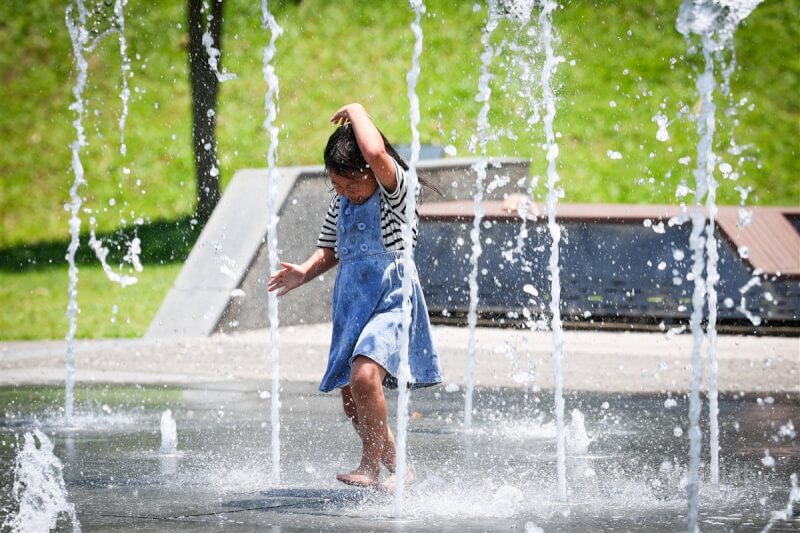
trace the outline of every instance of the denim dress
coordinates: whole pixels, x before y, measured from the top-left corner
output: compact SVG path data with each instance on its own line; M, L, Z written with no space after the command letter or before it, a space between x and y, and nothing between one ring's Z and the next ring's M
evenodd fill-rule
M341 196L337 226L337 246L339 258L339 268L333 291L333 333L327 369L319 387L321 391L326 392L349 384L351 367L355 356L367 356L388 371L383 386L396 389L399 364L403 313L402 277L404 270L402 252L387 251L382 240L380 207L381 195L379 189L365 203L358 205ZM438 384L442 380L438 356L433 346L427 309L415 267L412 276L412 306L409 349L410 387L423 387Z

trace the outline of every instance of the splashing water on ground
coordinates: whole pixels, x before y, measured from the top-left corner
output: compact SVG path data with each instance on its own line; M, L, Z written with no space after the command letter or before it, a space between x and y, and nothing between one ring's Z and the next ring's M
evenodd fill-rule
M16 456L12 494L18 506L18 510L3 522L2 528L9 528L13 533L49 531L62 527L65 518L68 522L73 532L80 532L80 527L73 504L68 501L62 470L62 463L53 453L54 446L45 434L38 429L25 433L23 446Z

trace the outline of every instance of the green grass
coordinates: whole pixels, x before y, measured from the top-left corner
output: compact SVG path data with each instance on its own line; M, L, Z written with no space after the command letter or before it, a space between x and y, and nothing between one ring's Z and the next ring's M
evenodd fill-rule
M77 336L85 338L136 337L143 335L180 269L180 264L164 265L147 265L143 272L134 274L139 278L138 283L124 288L109 281L100 267L85 265L80 266L78 290L78 299L80 308ZM0 271L0 305L4 311L0 315L0 340L52 339L63 338L67 331L67 268L60 267L17 273Z
M565 57L555 77L559 101L555 123L561 148L558 166L565 202L675 203L674 191L682 180L691 184L697 140L695 125L681 109L696 109L698 96L694 84L701 61L674 28L679 1L661 0L639 4L577 0L565 3L554 15L558 53ZM66 274L41 267L62 261L68 231L63 207L71 181L69 145L74 138L71 89L74 79L69 38L63 22L64 1L0 2L0 77L4 93L0 101L0 219L0 271L3 278L0 338L22 338L13 333L32 320L50 325L26 327L26 337L61 337L65 304L56 294L66 292ZM128 156L120 156L117 123L121 109L117 35L107 36L88 57L90 76L86 91L88 144L81 153L87 179L82 230L94 216L98 231L109 236L121 229L131 235L136 218L170 233L170 220L183 227L194 208L194 183L190 141L190 102L187 75L185 2L128 2L126 35L134 74L126 137ZM409 28L413 15L405 2L270 1L270 6L286 33L277 41L276 69L280 79L280 165L320 164L322 148L331 130L327 119L341 104L362 101L386 135L395 142L410 141L406 77L414 38ZM767 1L755 10L736 34L737 69L732 82L736 116L723 113L729 104L720 96L715 151L738 170L739 180L721 182L719 204L739 203L737 187L752 188L748 204L800 206L800 163L797 140L800 136L800 26L800 3ZM480 39L486 10L473 11L473 2L428 1L423 23L424 45L418 92L421 105L421 142L453 146L467 156L480 104L475 100L480 64ZM222 85L218 113L218 136L223 188L238 168L264 166L268 140L263 128L265 83L261 71L262 51L270 36L261 29L259 2L226 0L222 63L239 78ZM116 291L88 261L82 266L81 336L134 335L142 333L178 268L157 266L182 260L184 252L167 253L174 239L162 239L155 234L143 239L144 253L156 246L139 287L155 277L160 285L137 294L148 301L150 315L136 315L143 327L108 326L111 298L98 298L105 306L88 301L95 278L99 294ZM513 94L527 86L513 79L504 93L504 54L494 60L490 124L502 130L488 148L489 154L531 158L533 175L544 176L541 124L526 125L526 104ZM660 111L670 117L670 141L658 143L653 116ZM94 10L97 32L107 28L108 2L86 0ZM496 47L512 37L504 24L492 39ZM728 152L730 140L746 148L739 157ZM31 291L44 286L52 296L31 297ZM622 153L620 161L606 157L610 149ZM536 194L544 194L542 178ZM677 161L690 156L688 166Z

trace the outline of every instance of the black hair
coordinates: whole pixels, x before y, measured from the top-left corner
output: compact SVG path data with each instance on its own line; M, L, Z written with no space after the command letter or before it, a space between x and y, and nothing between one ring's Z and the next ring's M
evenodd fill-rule
M330 136L324 151L324 162L327 171L346 177L363 174L369 171L369 166L364 158L357 141L352 124L348 123L338 127ZM404 170L408 170L409 166L379 129L386 151L398 164ZM430 188L442 196L441 192L434 186L424 180L418 179L421 184Z

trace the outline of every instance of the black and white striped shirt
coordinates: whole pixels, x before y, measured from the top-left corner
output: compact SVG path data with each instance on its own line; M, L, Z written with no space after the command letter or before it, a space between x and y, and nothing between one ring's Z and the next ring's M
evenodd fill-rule
M402 238L402 224L406 222L405 211L406 190L408 186L405 171L395 160L397 186L393 192L388 192L377 179L380 198L381 222L381 229L383 244L388 251L400 251L404 249ZM330 201L328 208L317 243L318 248L333 248L338 258L338 251L336 246L337 224L341 196L337 194ZM416 245L418 229L418 210L416 210L412 233L414 246Z

